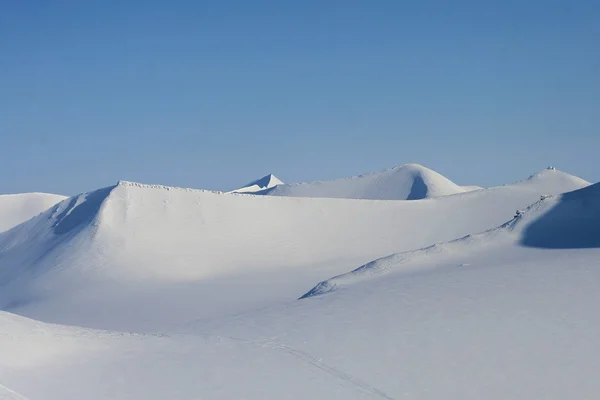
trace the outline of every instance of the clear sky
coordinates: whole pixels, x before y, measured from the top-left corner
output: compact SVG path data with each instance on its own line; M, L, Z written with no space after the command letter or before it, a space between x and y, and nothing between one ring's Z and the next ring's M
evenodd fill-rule
M600 181L600 1L490 1L216 0L212 1L8 0L0 3L0 193L34 191L74 194L125 180L221 190L230 189L271 172L288 182L339 178L413 162L428 166L460 184L496 185L522 179L550 164L591 181Z

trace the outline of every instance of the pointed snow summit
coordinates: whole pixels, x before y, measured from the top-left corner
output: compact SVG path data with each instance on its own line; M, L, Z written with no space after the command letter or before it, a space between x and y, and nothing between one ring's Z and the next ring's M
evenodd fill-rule
M270 189L278 185L282 185L284 183L272 174L270 174L251 182L244 186L228 193L255 193L266 190Z
M461 187L438 173L419 164L407 164L378 172L351 177L326 181L292 184L282 184L256 194L275 196L336 198L387 200L415 200L461 193L472 190L466 187Z

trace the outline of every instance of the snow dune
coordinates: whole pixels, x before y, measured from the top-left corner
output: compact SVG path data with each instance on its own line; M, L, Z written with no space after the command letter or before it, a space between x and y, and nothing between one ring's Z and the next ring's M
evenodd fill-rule
M115 186L67 199L35 218L0 236L0 308L42 320L108 329L143 331L199 318L209 318L242 311L296 298L317 282L387 254L415 249L492 228L511 218L517 210L537 201L542 194L557 194L588 184L560 171L545 171L534 178L517 184L412 202L249 196L121 182Z
M5 231L19 224L28 220L46 210L67 197L58 195L42 193L25 193L21 194L0 195L0 232Z

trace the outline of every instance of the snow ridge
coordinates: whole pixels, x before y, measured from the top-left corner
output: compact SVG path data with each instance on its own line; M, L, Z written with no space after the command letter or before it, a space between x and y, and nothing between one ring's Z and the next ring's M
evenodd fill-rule
M198 192L201 193L223 193L225 192L204 189L188 188L155 184L147 184L129 181L119 180L116 186L124 187L148 189L154 189L168 191Z
M600 248L600 183L560 195L542 195L540 200L522 210L517 210L515 215L511 220L496 228L443 243L439 243L419 250L397 253L372 261L347 273L335 276L319 283L299 299L305 299L334 291L341 287L403 268L404 272L423 268L423 264L427 265L428 259L439 259L442 253L482 251L486 246L496 246L508 243L530 247L551 248ZM418 266L405 266L416 259L420 261ZM435 262L430 268L436 267Z

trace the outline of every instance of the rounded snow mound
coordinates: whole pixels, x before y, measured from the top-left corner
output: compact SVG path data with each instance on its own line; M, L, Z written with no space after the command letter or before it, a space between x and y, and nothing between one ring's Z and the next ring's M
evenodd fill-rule
M529 176L526 180L516 183L519 184L524 184L529 185L536 184L541 185L549 183L553 185L561 185L576 188L582 188L590 185L590 183L581 178L559 170L552 166L551 166Z
M0 232L8 230L36 216L66 198L65 196L43 193L25 193L21 194L0 195Z
M419 164L407 164L378 172L334 180L292 184L282 184L256 194L275 196L302 197L335 198L386 200L415 200L450 195L469 191L469 189L458 185L438 173Z

